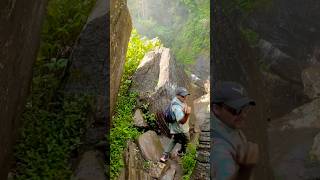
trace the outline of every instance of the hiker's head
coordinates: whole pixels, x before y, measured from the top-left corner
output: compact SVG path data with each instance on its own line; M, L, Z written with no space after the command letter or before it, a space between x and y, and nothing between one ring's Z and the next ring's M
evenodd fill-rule
M190 95L190 94L187 90L186 88L182 87L178 87L176 90L176 95L178 99L182 102L185 102L188 95Z
M214 83L213 90L213 98L212 96L213 110L214 112L219 118L221 120L231 127L234 128L239 128L243 127L245 119L251 107L255 105L255 101L249 98L245 89L243 86L235 82L226 81L220 82L221 81Z

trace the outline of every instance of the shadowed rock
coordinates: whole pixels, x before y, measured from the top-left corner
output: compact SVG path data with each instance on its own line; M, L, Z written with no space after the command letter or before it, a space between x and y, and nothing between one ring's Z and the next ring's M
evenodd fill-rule
M304 87L304 91L307 96L311 99L314 99L320 97L320 66L316 66L314 67L310 67L306 69L302 72L302 78Z
M41 1L35 0L26 1L6 0L2 0L0 3L0 72L0 143L0 179L6 179L7 177L13 149L17 134L17 130L21 123L20 116L24 109L30 86L32 75L32 66L36 60L38 48L39 48L41 27L44 17L47 1L45 0Z
M74 179L75 180L93 180L91 179L100 180L106 180L104 173L105 172L104 163L103 154L97 151L86 151L81 157L80 163L78 165L75 172Z

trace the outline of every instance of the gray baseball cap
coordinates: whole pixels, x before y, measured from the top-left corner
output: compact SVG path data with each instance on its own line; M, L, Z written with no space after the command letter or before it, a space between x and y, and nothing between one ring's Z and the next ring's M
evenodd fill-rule
M186 88L182 87L178 87L176 90L176 95L185 96L190 95L190 94L187 90Z
M235 82L227 81L219 81L214 84L213 89L213 97L212 99L213 103L223 103L232 108L239 110L245 106L250 105L256 105L255 101L252 99L248 97L247 92L244 87L240 84Z

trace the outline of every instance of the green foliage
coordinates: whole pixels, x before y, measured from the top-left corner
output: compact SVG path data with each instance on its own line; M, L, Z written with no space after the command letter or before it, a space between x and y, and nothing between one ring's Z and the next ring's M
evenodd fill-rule
M186 23L177 35L176 39L172 45L174 53L176 56L177 60L184 64L192 64L200 53L209 54L210 44L210 0L204 0L202 3L196 4L196 2L188 0L182 0L186 4L190 11L189 17Z
M115 179L118 177L120 169L124 167L124 163L122 157L122 153L126 146L126 142L129 140L134 139L140 134L137 129L133 125L133 112L136 106L136 99L138 94L134 92L130 92L129 89L132 83L131 77L136 70L140 62L148 51L161 46L159 39L148 40L145 38L141 38L137 31L133 30L131 34L130 40L128 46L125 66L124 71L122 77L115 110L115 114L112 118L112 122L113 126L110 133L111 153L111 160L110 175L111 179Z
M186 180L190 180L190 177L196 164L196 144L189 143L187 147L187 151L185 155L182 158L182 165L184 174L183 179Z
M48 2L47 15L43 27L41 35L40 59L50 59L56 57L68 57L70 50L81 31L83 26L87 19L89 13L95 3L95 0L49 0Z
M241 27L240 30L241 33L248 42L251 47L257 47L259 39L259 37L258 33L257 33L254 31L248 28L245 28Z
M171 48L177 60L181 63L188 65L194 63L196 58L201 54L209 56L210 48L210 39L209 35L210 29L210 0L180 0L168 1L162 0L156 1L151 4L146 2L142 3L138 3L138 1L130 0L132 1L128 1L133 18L137 22L135 24L139 32L149 37L159 37L163 42L165 46ZM144 10L147 6L151 8L157 7L157 11L154 13L148 11L145 16ZM159 14L165 14L165 17L160 17Z
M79 147L80 143L80 138L84 131L85 121L88 111L91 107L92 98L88 95L78 95L66 94L61 91L62 79L67 67L69 53L85 22L90 10L94 4L96 0L72 0L68 1L60 0L49 0L48 11L41 34L41 43L40 50L37 61L33 68L33 76L31 89L22 118L23 125L20 131L20 135L15 150L16 167L14 175L16 179L46 179L50 180L63 179L70 179L71 171L69 161L71 153Z
M143 58L146 53L156 47L158 47L162 46L160 40L157 38L151 39L153 40L148 40L144 37L140 37L140 36L135 29L133 29L128 46L124 71L122 79L122 81L130 80L130 76L134 75L133 74L137 68L140 62Z
M17 160L16 179L66 179L70 178L71 172L68 161L70 153L80 146L80 137L84 131L83 127L90 104L91 98L88 96L65 96L63 101L58 101L49 103L49 106L39 106L44 102L40 100L43 98L41 94L32 94L33 99L29 99L27 106L23 115L23 119L24 125L21 131L21 136L15 150L15 156ZM36 81L43 80L42 78L35 78L32 80ZM46 81L47 83L51 83L50 81Z
M143 169L147 170L150 169L152 162L153 161L146 160L148 161L144 161L143 165Z
M145 103L147 104L143 104L141 108L141 109L143 113L143 118L144 118L151 129L155 129L156 127L156 116L155 114L150 112L149 109L149 103Z

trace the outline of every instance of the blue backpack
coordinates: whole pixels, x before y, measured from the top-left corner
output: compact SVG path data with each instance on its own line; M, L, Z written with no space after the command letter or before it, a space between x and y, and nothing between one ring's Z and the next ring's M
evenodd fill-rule
M176 102L173 102L172 104L170 101L170 103L166 108L164 112L164 117L167 123L172 123L176 122L176 120L174 112L172 110L172 106L175 105L180 105Z

